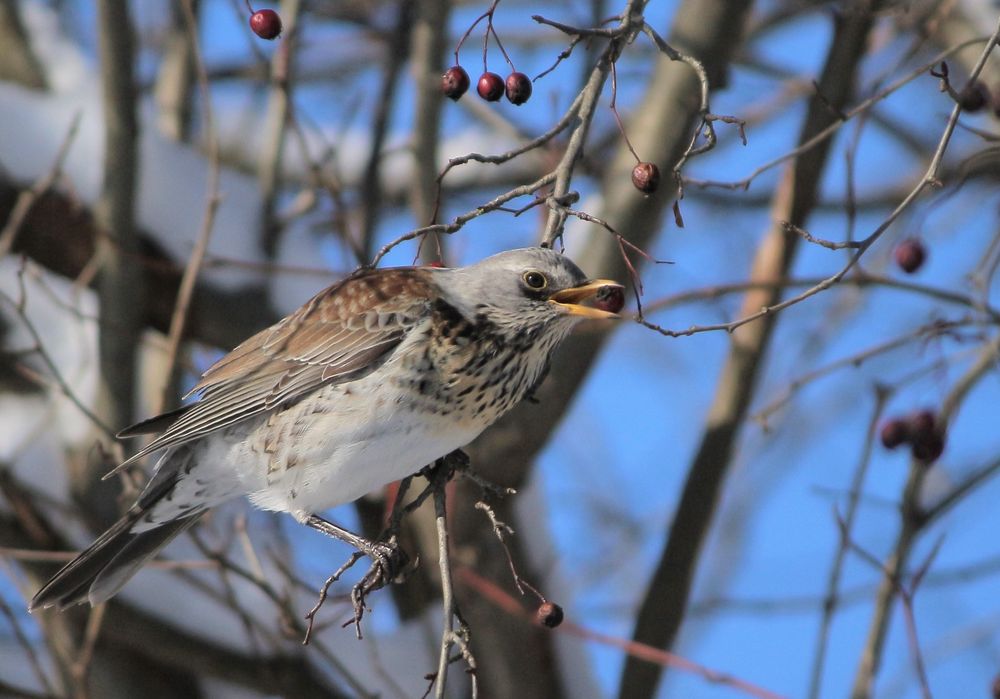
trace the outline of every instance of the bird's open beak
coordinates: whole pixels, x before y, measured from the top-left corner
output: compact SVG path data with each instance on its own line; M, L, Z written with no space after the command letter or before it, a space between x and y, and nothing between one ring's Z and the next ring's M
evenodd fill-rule
M612 319L621 318L618 314L603 310L594 307L581 305L580 302L591 298L599 291L607 287L623 289L622 285L610 280L600 279L589 281L578 286L558 291L550 296L549 302L558 307L561 312L586 318L597 319Z

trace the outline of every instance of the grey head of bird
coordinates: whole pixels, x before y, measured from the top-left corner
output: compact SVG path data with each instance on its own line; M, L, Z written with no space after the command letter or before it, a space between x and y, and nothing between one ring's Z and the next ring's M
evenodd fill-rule
M617 282L601 279L591 280L567 257L551 249L537 247L504 251L467 267L432 270L444 298L468 318L483 318L510 332L532 332L543 328L559 334L565 333L578 321L589 318L597 319L618 318L617 314L581 304L606 286L621 287Z

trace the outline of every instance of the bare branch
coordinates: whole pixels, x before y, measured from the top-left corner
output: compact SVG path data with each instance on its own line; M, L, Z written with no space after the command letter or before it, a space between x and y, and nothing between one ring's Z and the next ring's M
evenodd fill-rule
M731 348L724 364L700 443L692 460L666 542L639 610L633 636L634 641L669 649L683 621L701 545L712 522L719 495L756 384L756 380L774 328L773 307L782 306L774 292L757 291L745 295L742 311L748 317L767 318L734 334ZM803 223L815 201L821 174L826 164L827 148L818 147L806 152L787 170L774 198L771 228L760 245L753 264L752 279L771 280L786 278L799 238L786 232L779 222ZM862 59L874 18L870 12L858 10L837 23L820 79L821 89L827 100L838 106L845 104L850 95L857 66ZM645 698L654 696L662 669L631 658L627 660L618 694L622 699ZM805 142L835 119L823 102L814 96L802 126L798 142ZM833 284L831 280L801 295L805 298ZM737 322L727 329L731 332L745 323ZM749 309L763 309L750 314Z
M206 254L220 200L219 183L221 177L217 134L215 130L208 79L197 36L197 23L193 0L181 1L200 92L208 163L207 199L200 231L180 283L168 335L167 364L167 373L157 412L163 412L173 403L178 351L184 335L196 282Z

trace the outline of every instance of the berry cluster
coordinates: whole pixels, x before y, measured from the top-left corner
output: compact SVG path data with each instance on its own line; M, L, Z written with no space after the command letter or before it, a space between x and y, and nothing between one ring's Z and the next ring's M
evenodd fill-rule
M505 80L497 73L485 71L480 77L477 83L477 92L482 99L491 102L499 101L505 94L509 102L515 105L521 105L529 99L532 93L532 83L529 77L523 73L516 71L512 71ZM463 96L470 86L470 79L468 73L461 66L456 64L443 73L441 86L442 92L449 98L456 101Z
M494 0L489 9L475 20L459 41L454 53L456 63L442 75L441 89L443 94L454 101L460 99L468 89L471 83L468 74L459 62L459 52L463 44L475 28L482 20L486 19L482 56L484 70L477 82L477 92L482 99L491 102L499 101L505 94L509 102L518 106L527 102L532 93L532 80L526 75L516 70L512 61L505 49L493 24L493 17L500 0ZM487 51L491 35L512 72L504 79L499 74L489 71L487 65Z
M934 412L930 410L922 410L910 416L893 418L883 424L880 434L882 445L889 449L894 449L903 444L909 443L913 458L928 464L940 457L945 447L945 435L943 425L940 425Z

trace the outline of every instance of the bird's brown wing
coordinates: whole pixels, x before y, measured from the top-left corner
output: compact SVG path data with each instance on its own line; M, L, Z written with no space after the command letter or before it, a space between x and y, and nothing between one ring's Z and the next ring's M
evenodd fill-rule
M294 313L248 339L209 368L189 394L201 393L200 400L181 412L165 431L121 466L125 465L152 452L196 439L299 398L326 383L355 379L378 367L411 329L426 317L433 286L424 270L408 268L363 271L322 291ZM123 434L137 434L130 427Z

